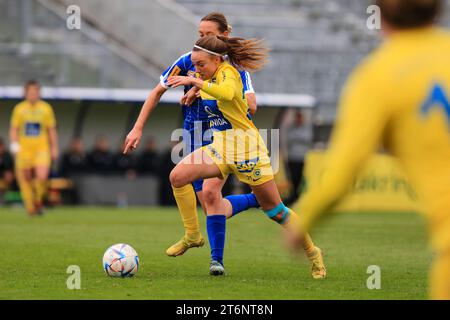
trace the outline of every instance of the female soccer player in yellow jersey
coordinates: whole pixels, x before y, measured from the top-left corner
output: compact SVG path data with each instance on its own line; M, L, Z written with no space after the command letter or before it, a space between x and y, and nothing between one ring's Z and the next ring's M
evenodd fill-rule
M240 181L249 185L267 216L284 226L290 232L296 232L299 217L283 204L275 184L268 151L257 129L248 116L248 105L243 92L243 85L236 67L250 71L260 70L266 61L267 50L259 40L248 40L241 38L232 38L220 36L206 36L199 39L194 46L191 58L200 77L171 76L167 82L172 87L192 85L200 89L202 100L209 115L210 125L213 132L213 142L193 152L181 161L170 174L170 179L180 211L189 210L178 198L189 192L190 182L199 179L219 178L224 179L230 174L235 174ZM211 249L210 275L224 275L223 256L225 239L226 209L222 202L214 202L205 201L207 216L207 228ZM303 246L312 262L312 274L314 278L324 278L326 273L320 249L314 246L312 239L308 236L304 238Z
M307 191L293 207L303 215L302 229L307 232L320 216L330 211L331 206L344 195L366 159L382 145L399 161L427 207L432 244L436 254L431 274L431 299L450 299L450 32L433 26L444 3L440 0L377 0L377 4L381 10L384 33L387 40L354 71L345 87L340 103L337 123L326 158L326 162L319 183Z
M203 246L204 242L198 221L196 198L191 196L195 192L203 208L205 208L202 194L219 194L218 200L225 202L228 209L227 218L253 207L259 207L256 198L253 194L232 195L222 199L221 190L224 182L216 178L208 182L207 187L203 189L203 179L192 181L192 191L184 193L191 209L180 211L184 226L185 233L181 240L172 245L166 250L166 254L172 257L181 256L190 248ZM181 100L184 120L183 129L183 140L187 154L211 142L209 135L209 118L201 99L196 97L196 92L189 86L185 86L185 94ZM161 75L160 82L152 91L144 104L134 127L126 137L124 153L132 150L137 147L142 136L142 128L161 97L170 87L167 82L170 75L196 75L195 68L191 60L191 53L189 52L180 57L168 68ZM202 18L198 28L199 37L210 35L218 35L229 36L232 30L223 14L218 12L211 12ZM243 70L239 72L244 88L245 96L249 103L250 112L251 116L256 112L256 101L249 73Z
M15 170L21 193L22 198L26 209L29 215L42 214L42 204L46 191L51 162L56 160L58 156L58 137L56 127L56 120L51 106L40 99L40 86L38 82L34 81L28 81L25 85L25 100L14 107L10 125L10 148L12 153L15 154Z

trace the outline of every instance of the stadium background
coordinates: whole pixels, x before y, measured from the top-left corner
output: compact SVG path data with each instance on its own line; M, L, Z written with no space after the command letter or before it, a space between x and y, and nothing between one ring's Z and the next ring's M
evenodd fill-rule
M225 12L231 22L234 35L264 38L272 49L271 62L265 69L253 76L253 85L258 95L259 112L254 120L259 128L281 127L283 163L287 161L286 130L292 123L294 108L309 108L306 119L314 134L311 146L322 148L327 142L329 132L336 114L336 104L345 79L351 70L379 41L377 32L368 30L366 25L368 1L313 1L309 0L215 1L189 0L167 1L119 1L19 0L1 0L1 22L0 54L1 67L0 92L0 137L7 141L9 121L12 108L22 97L22 85L28 79L38 79L44 86L43 96L53 104L57 118L61 154L67 149L73 137L81 137L86 152L93 148L96 139L100 134L108 140L110 151L119 157L124 137L131 127L148 92L157 83L161 71L183 52L188 52L196 38L196 28L200 17L214 10ZM135 188L124 179L126 169L118 169L121 179L83 179L73 185L61 181L52 185L60 188L84 190L75 201L73 195L65 200L53 192L55 202L80 202L86 204L113 204L122 193L128 195L128 202L139 205L158 204L174 204L170 195L163 199L170 189L164 176L147 178L139 190L160 189L159 195L131 192ZM160 157L171 148L170 135L175 128L181 127L182 117L177 103L181 93L175 91L167 93L145 129L144 138L153 138ZM66 21L71 12L65 12L72 3L81 7L81 30L69 30ZM231 178L225 193L236 192L243 187ZM117 192L101 193L101 185L115 185ZM154 170L168 174L171 166ZM289 171L283 174L282 180L289 180ZM280 188L289 189L287 183L280 182ZM7 200L18 198L7 194Z
M0 0L0 137L7 142L9 123L12 108L21 99L23 83L29 79L37 79L43 84L43 98L51 103L56 113L61 154L65 151L73 137L80 136L88 152L99 135L107 137L112 152L118 152L125 135L131 127L148 92L159 80L159 74L181 54L190 50L196 38L198 20L209 11L221 11L229 18L235 36L264 38L272 49L270 65L252 76L259 109L255 118L256 125L261 128L281 127L282 146L286 148L284 134L293 121L296 110L303 109L314 136L312 149L324 149L336 116L336 105L345 79L357 63L380 42L378 31L369 31L366 26L368 1L354 0L159 0L152 1L136 0ZM86 196L81 203L93 205L161 205L160 191L161 179L155 176L134 178L122 174L106 177L96 175L77 183ZM167 93L147 124L143 137L155 138L158 153L162 155L171 149L170 133L181 126L182 119L178 100L182 93L178 91ZM391 194L388 202L376 200L371 202L383 206L383 211L416 211L417 205L406 186L397 198ZM70 30L66 27L67 7L73 3L81 7L81 30ZM406 248L412 241L423 241L421 224L407 214L407 220L418 222L403 241ZM342 211L379 211L377 206L365 207L367 198L348 200L351 204ZM387 215L367 218L379 228L383 228ZM165 219L149 218L130 209L130 219L153 219L159 223ZM342 224L350 229L366 218L347 219ZM394 164L381 167L380 177L391 175ZM420 280L411 294L415 297L424 298ZM96 212L100 216L106 212L90 210L78 214L88 220ZM442 23L450 27L450 11L447 7ZM280 186L291 178L288 170L281 174ZM401 298L409 297L403 286L393 297ZM233 181L227 192L242 190L242 186ZM115 224L122 220L117 213L110 213ZM72 188L64 183L55 183L56 189ZM426 265L424 261L411 271L425 277L417 267ZM392 225L399 229L401 218L396 217ZM405 259L414 263L417 256L411 253ZM370 166L366 172L369 177L377 170ZM13 217L7 214L5 223L13 223ZM312 179L317 168L309 168L311 173L307 173ZM163 297L180 298L175 294L162 294ZM401 172L395 170L394 175L403 179ZM12 227L4 234L17 232ZM323 297L319 291L313 291L317 297ZM340 283L334 284L338 293ZM357 298L360 291L351 293ZM105 244L114 239L107 237ZM423 249L422 242L416 248ZM339 228L329 227L333 232ZM396 206L401 201L405 206ZM371 193L377 188L369 188ZM55 197L55 202L63 201Z

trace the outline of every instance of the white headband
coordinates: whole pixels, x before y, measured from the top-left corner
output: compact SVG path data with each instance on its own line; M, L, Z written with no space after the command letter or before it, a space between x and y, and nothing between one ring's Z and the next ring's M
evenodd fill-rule
M193 45L195 46L193 47L203 51L213 55L218 56L223 58L224 56L224 55L214 52L204 48L197 45Z

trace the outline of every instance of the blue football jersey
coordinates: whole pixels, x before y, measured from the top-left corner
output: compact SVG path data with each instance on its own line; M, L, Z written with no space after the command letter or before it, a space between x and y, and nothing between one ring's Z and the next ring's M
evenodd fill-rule
M170 87L167 84L168 78L171 76L196 76L195 68L191 60L191 52L190 52L183 55L179 58L168 68L164 71L160 77L160 81L161 85L167 89ZM208 121L208 114L204 110L201 99L197 99L189 106L182 106L184 121L192 124L197 121ZM184 92L186 93L193 87L191 86L184 86Z
M169 89L167 83L169 76L196 76L195 66L193 64L191 60L191 52L190 52L183 55L179 58L168 68L164 71L160 77L160 83L164 88ZM197 99L189 106L182 106L185 129L194 127L193 123L199 121L204 122L208 122L208 115L202 103L201 99ZM239 71L243 85L243 89L245 94L254 92L250 75L247 71ZM185 86L184 91L186 94L192 87L190 86Z
M256 93L255 92L253 88L251 78L249 72L242 70L240 71L238 70L241 77L241 78L243 85L244 94L252 93Z

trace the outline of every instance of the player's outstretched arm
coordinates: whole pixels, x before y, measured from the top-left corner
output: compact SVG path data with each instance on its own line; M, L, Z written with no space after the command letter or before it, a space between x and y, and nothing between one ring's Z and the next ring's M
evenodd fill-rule
M213 83L209 81L204 81L201 79L191 77L183 76L173 76L169 77L168 81L168 85L173 88L180 86L194 86L200 89L206 93L219 100L230 101L233 99L235 92L235 79L232 73L226 71L223 77L223 81L219 84Z
M20 147L18 141L19 128L15 126L11 126L9 131L10 149L11 154L14 155L18 152Z
M123 153L125 154L137 148L141 139L142 135L143 128L150 115L155 108L158 103L163 95L167 90L159 83L150 93L142 107L139 115L132 130L130 131L125 140Z
M12 155L16 155L20 148L19 141L19 126L21 121L20 118L20 113L17 107L15 107L12 114L10 124L9 137L10 147L10 151Z
M292 208L302 215L303 231L308 231L311 227L322 216L328 213L334 204L342 198L351 187L359 171L371 155L376 152L380 145L384 131L390 115L387 105L383 97L387 96L386 89L390 86L381 84L377 79L385 79L363 69L356 72L347 85L340 103L338 119L331 138L330 147L326 154L325 164L322 170L320 178L317 184L312 186Z
M57 130L55 126L48 128L48 131L49 137L51 156L52 161L56 161L58 158L59 153L58 140L58 135Z

